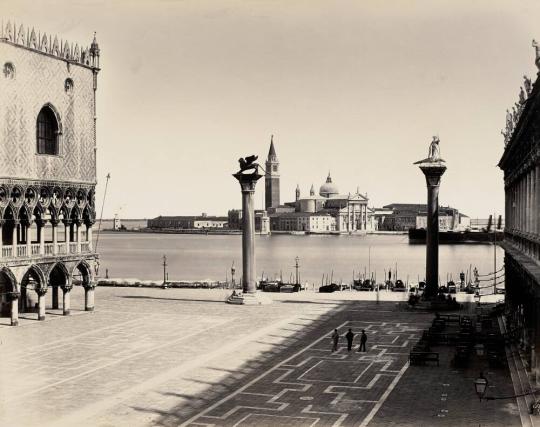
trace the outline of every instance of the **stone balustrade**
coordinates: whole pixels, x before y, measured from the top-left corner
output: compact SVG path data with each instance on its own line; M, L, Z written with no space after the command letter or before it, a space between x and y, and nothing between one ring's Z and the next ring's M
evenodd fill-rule
M18 258L46 256L62 255L83 253L91 253L92 249L91 242L84 241L79 243L75 242L63 243L56 243L56 253L55 251L55 243L33 243L29 246L25 244L20 244L16 246L6 245L2 245L0 257L1 259L14 258Z

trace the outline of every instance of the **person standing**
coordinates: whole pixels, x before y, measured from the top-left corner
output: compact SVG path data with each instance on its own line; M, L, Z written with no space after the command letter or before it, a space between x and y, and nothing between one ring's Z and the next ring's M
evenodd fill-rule
M333 343L332 352L336 352L338 348L338 343L340 336L337 329L335 329L333 333L331 338Z
M351 351L353 343L354 336L355 334L353 333L351 328L350 327L346 335L347 343L347 347L349 352Z
M361 352L361 351L365 352L367 351L366 349L367 335L365 334L365 330L362 330L360 342L360 345L358 351Z

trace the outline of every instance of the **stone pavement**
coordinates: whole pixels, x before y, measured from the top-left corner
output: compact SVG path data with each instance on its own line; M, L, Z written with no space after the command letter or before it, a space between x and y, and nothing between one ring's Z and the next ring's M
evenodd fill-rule
M271 294L275 304L259 307L232 306L223 303L227 291L207 290L116 288L98 288L96 294L96 311L68 317L48 316L53 320L42 322L28 320L18 328L0 327L0 425L19 426L43 425L64 426L194 426L207 425L272 426L281 425L304 426L373 426L414 425L436 426L521 425L514 400L478 402L472 382L485 362L476 358L469 370L455 370L450 367L451 350L440 348L441 366L408 367L408 350L431 321L432 315L397 311L395 303L356 301L353 295L297 294ZM343 335L350 326L356 334L363 328L368 335L368 353L347 352L345 338L341 338L338 351L332 354L330 335L335 327ZM507 370L487 372L493 395L512 395L512 388ZM72 298L72 307L81 307L81 302Z

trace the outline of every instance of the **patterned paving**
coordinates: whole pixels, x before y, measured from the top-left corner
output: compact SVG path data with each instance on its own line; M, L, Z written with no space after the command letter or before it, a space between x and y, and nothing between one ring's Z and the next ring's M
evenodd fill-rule
M301 427L307 426L348 425L366 425L370 421L407 368L408 349L412 342L418 338L422 329L419 325L402 322L379 322L347 321L340 326L339 330L342 335L350 328L358 336L363 328L368 336L368 352L357 352L355 348L349 353L343 336L337 352L331 353L330 332L325 333L302 350L214 405L193 417L182 425L201 426L233 425L238 426L262 426L291 425Z

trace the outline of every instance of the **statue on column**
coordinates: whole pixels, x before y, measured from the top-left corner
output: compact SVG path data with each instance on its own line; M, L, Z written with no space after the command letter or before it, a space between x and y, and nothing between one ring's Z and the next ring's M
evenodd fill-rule
M525 104L526 100L526 96L523 87L520 87L519 99L519 103L522 105Z
M429 147L428 158L415 162L415 164L428 163L436 163L445 162L440 156L440 148L439 146L440 140L437 136L433 136Z
M258 155L252 155L244 158L239 158L240 171L238 172L242 173L249 170L253 170L252 174L253 173L257 173L259 166L260 165L254 161L258 159Z
M439 161L440 159L440 151L439 144L440 140L437 136L433 136L433 138L430 144L428 158L432 161Z

